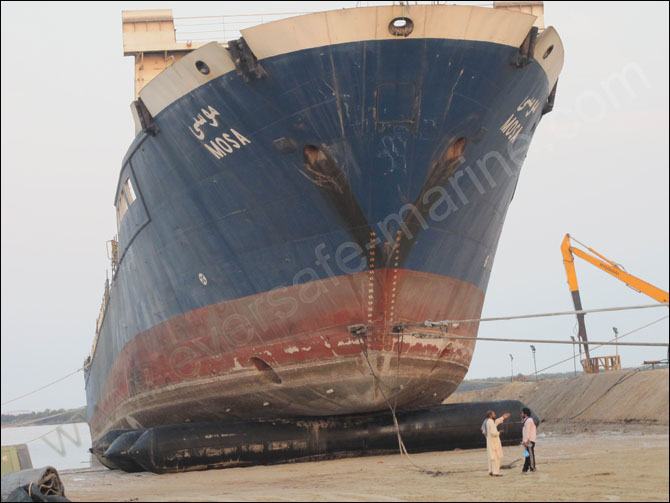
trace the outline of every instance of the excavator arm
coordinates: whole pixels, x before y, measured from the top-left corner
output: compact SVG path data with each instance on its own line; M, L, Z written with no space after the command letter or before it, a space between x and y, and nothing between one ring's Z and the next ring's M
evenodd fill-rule
M668 292L646 282L623 270L619 265L576 240L572 239L586 248L591 254L571 246L571 236L567 233L561 245L561 250L570 290L572 294L575 310L582 311L582 307L574 261L575 256L579 257L618 279L637 291L645 294L661 303L667 303L669 296ZM577 315L578 325L578 336L581 342L582 340L587 363L590 361L584 315L582 313Z
M570 290L572 295L573 304L576 311L580 311L584 308L582 306L574 262L574 258L570 244L570 235L566 234L561 246L562 253ZM590 356L587 341L588 342L585 324L585 315L582 313L577 314L578 328L578 339L584 343L583 345L586 361L590 361Z

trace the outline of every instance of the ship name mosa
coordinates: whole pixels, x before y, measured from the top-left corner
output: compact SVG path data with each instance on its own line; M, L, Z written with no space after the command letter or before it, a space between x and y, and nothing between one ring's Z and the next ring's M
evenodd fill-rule
M517 138L523 129L523 127L520 121L513 112L501 127L500 130L508 139L508 143L514 143ZM523 115L527 117L538 109L540 101L535 98L526 98L516 109L517 112L521 112L528 108Z
M193 125L189 127L189 130L216 159L220 159L251 143L249 139L236 130L232 128L225 129L223 133L219 129L219 121L217 118L220 114L215 108L210 105L206 108L202 108L198 114L193 119ZM214 135L213 139L209 139L213 133ZM216 128L212 133L211 128ZM209 138L207 132L210 133Z

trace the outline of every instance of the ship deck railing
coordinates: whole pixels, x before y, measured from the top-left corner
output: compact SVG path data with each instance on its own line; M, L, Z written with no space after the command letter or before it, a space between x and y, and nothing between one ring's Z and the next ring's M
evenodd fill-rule
M222 43L241 38L241 30L269 22L326 10L321 4L316 3L313 10L293 12L285 12L254 14L240 14L201 16L174 16L176 42L180 43L193 42L202 43L214 41ZM423 2L418 1L414 2L381 1L377 2L360 1L350 2L351 6L346 8L379 6L406 3L411 5L422 4L452 4L456 2L437 2L433 1ZM482 7L493 7L493 2L466 2L462 4Z

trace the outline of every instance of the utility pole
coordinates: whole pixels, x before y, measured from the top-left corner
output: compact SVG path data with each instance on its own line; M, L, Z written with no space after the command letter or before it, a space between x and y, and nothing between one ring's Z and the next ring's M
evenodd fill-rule
M537 375L536 356L535 358L536 349L534 345L530 345L531 351L532 349L534 363L535 373L536 382L538 378Z
M615 335L615 339L616 357L616 361L615 365L616 365L615 369L620 371L621 367L619 354L618 347L618 330L616 327L612 327L613 331Z
M581 341L578 345L579 356L580 360L580 365L582 362L581 363L582 358L582 346ZM573 339L574 341L574 338Z
M575 349L576 344L574 344L573 345L573 358L574 372L574 376L576 376L577 375L576 370L576 347ZM570 337L573 342L573 343L576 342L574 336L570 336Z
M514 380L513 363L513 355L511 354L509 354L511 362L511 382L515 381Z

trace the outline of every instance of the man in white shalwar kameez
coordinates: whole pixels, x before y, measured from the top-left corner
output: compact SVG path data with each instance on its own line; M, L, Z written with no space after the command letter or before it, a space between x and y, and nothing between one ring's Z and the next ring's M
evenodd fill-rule
M503 453L498 426L511 415L509 413L505 413L502 417L497 419L494 411L489 411L487 414L488 418L486 421L486 431L487 447L489 466L489 475L498 477L503 476L499 473L501 458L502 460Z

